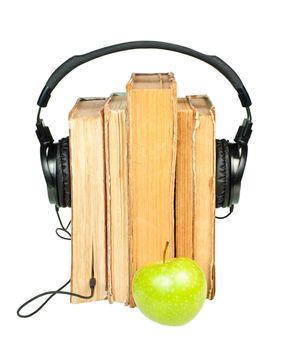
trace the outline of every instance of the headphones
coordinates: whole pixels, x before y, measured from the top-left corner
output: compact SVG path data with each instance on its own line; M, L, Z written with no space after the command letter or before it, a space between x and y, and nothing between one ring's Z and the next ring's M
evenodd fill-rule
M239 201L241 182L245 167L247 158L248 149L247 145L252 132L252 119L250 110L251 100L246 89L241 80L234 70L222 60L216 56L212 56L201 53L186 47L170 43L155 41L132 41L101 48L85 54L71 57L61 65L52 73L42 91L37 102L39 108L37 116L36 128L36 132L40 145L40 155L43 172L47 186L49 202L53 204L57 207L71 207L70 169L69 164L69 141L68 137L60 139L56 144L49 129L40 117L41 108L46 107L51 96L51 93L58 83L71 71L82 64L100 57L117 52L135 49L159 49L173 51L194 57L211 65L227 78L236 90L239 98L243 107L246 108L247 116L238 130L233 143L224 139L216 140L216 208L224 208L229 207L231 213L235 204Z
M215 68L226 77L237 91L242 106L246 108L247 116L238 130L233 143L224 139L216 140L216 207L230 208L229 214L219 218L224 218L232 213L234 206L239 200L241 182L245 167L247 158L248 149L247 145L252 132L252 119L250 109L251 101L247 91L239 77L234 70L218 57L206 55L186 47L164 42L152 41L134 41L105 47L82 55L71 57L55 70L49 78L41 93L37 102L39 107L36 124L36 132L40 145L40 155L43 172L47 186L49 202L55 205L56 212L60 223L60 228L56 229L56 233L60 238L67 239L71 239L60 235L58 231L64 232L71 236L67 229L70 223L65 227L62 223L59 213L59 207L71 207L71 193L70 178L69 155L69 137L61 138L56 144L48 127L44 125L43 120L40 118L41 108L46 107L51 96L51 93L56 86L67 74L80 65L89 61L112 53L134 49L161 49L177 52L194 57L207 63ZM17 309L17 314L19 317L26 318L36 314L54 295L59 294L71 295L85 299L90 299L93 297L96 280L93 273L89 281L90 295L81 295L70 292L62 291L70 282L70 280L57 290L41 293L27 301ZM28 314L22 314L21 310L27 305L39 298L46 295L50 295L36 310Z

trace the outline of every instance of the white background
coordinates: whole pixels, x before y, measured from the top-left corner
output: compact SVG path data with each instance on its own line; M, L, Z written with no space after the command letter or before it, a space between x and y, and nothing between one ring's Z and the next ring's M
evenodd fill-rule
M281 349L282 278L281 179L281 47L281 18L280 1L249 1L245 0L229 1L146 1L50 1L34 0L17 1L9 0L0 4L1 62L0 68L1 110L0 148L1 156L1 182L0 306L1 328L0 345L2 349L115 349L225 349ZM217 222L216 260L217 264L217 293L214 301L207 301L199 315L190 323L181 327L162 326L145 318L137 308L131 309L118 304L110 305L105 302L70 305L68 297L57 296L39 314L29 319L16 318L16 308L34 294L61 286L70 276L70 243L58 239L54 232L57 222L54 209L49 203L39 160L39 147L35 134L36 101L41 90L52 71L70 56L112 44L130 40L161 40L185 45L208 54L216 54L230 64L240 75L252 98L254 127L249 149L249 158L242 186L241 199L232 216L224 221ZM178 83L178 96L207 92L217 109L217 137L232 139L245 114L231 85L215 70L200 61L171 52L137 50L105 57L82 66L67 76L57 87L43 116L45 121L50 127L56 140L67 135L67 115L78 96L107 96L114 91L124 91L126 82L132 72L174 72ZM63 214L66 221L70 213L66 209Z

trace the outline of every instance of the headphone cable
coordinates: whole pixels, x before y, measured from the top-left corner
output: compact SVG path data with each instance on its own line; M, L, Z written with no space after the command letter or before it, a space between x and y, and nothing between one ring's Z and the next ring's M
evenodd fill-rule
M86 296L71 292L63 291L61 290L63 289L69 284L71 280L69 279L65 284L55 291L49 291L41 293L33 297L21 305L17 310L17 316L21 317L22 318L26 318L30 317L34 315L42 309L49 301L52 298L57 294L61 294L66 295L73 296L84 299L91 299L94 295L94 291L96 283L96 280L93 275L93 270L92 272L92 276L89 281L90 295ZM71 220L66 227L63 224L59 213L59 209L56 205L55 207L57 216L61 227L57 228L55 231L59 238L67 240L71 240L71 235L68 229L71 223ZM21 310L26 306L35 300L42 297L48 295L50 295L36 310L28 314L21 314ZM62 236L57 232L62 231L69 235L69 237L64 237Z
M66 240L71 240L71 234L68 230L69 227L71 223L71 219L69 222L67 226L65 228L64 226L61 219L59 212L59 208L56 204L55 207L55 209L57 217L61 227L56 228L55 231L55 232L59 238ZM61 231L67 234L70 237L65 237L60 235L59 231Z
M73 296L84 299L90 299L92 298L94 294L94 290L96 282L96 278L92 277L89 282L89 286L91 290L91 294L87 296L65 291L61 290L66 287L70 282L70 280L69 280L61 287L58 290L54 291L49 291L39 294L34 297L33 297L20 306L17 311L17 315L22 318L27 318L32 316L42 309L46 304L49 300L57 294L61 294L66 295ZM44 296L46 295L50 295L36 310L28 314L22 314L20 313L23 308L30 303L39 298Z
M233 212L234 208L234 204L232 204L229 208L229 213L224 216L218 217L219 216L215 216L216 219L224 219L230 216Z

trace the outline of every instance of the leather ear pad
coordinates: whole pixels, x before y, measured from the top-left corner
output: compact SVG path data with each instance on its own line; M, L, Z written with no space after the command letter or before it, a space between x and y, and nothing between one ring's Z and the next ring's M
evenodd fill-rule
M216 140L216 206L217 208L221 207L225 208L225 207L229 206L230 194L230 154L229 150L228 141L224 139Z
M56 179L56 166L57 148L58 144L56 143L52 143L47 149L43 147L40 148L41 162L43 171L47 185L48 195L49 202L52 204L58 204L58 197Z
M57 146L56 162L57 182L58 203L60 207L71 207L71 198L70 181L69 158L69 137L65 138L62 138L59 142Z

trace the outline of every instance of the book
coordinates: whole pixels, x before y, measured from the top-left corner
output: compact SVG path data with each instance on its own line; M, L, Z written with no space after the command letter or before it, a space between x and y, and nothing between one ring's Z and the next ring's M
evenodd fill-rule
M129 134L128 143L129 189L129 223L130 245L130 298L129 303L132 308L135 304L132 295L132 282L135 271L144 265L157 261L161 261L166 242L168 241L167 259L174 257L174 199L177 133L177 112L176 83L172 73L165 74L133 74L126 86L127 96Z
M107 276L108 296L109 301L123 302L126 306L129 302L129 241L128 218L128 182L127 137L127 125L126 94L113 94L106 103L104 110L105 150L107 206L107 260L108 272Z
M200 266L205 274L207 282L207 298L213 299L215 292L215 175L215 132L214 128L215 120L215 110L209 98L205 95L195 95L178 100L178 130L176 184L176 196L175 201L176 207L176 256L186 256L195 260Z
M86 295L90 295L89 281L92 276L96 278L96 284L93 298L87 300L71 296L71 303L79 303L87 301L100 300L107 298L106 273L106 226L105 183L104 138L104 119L103 110L106 99L89 98L91 99L79 99L69 114L69 135L71 188L72 194L72 253L71 276L71 292Z
M176 233L175 237L176 255L180 257L183 256L193 258L193 207L194 203L193 190L193 169L192 165L193 157L193 142L192 142L194 122L194 111L190 106L186 98L178 98L177 109L177 149L176 172L175 204L175 219Z

